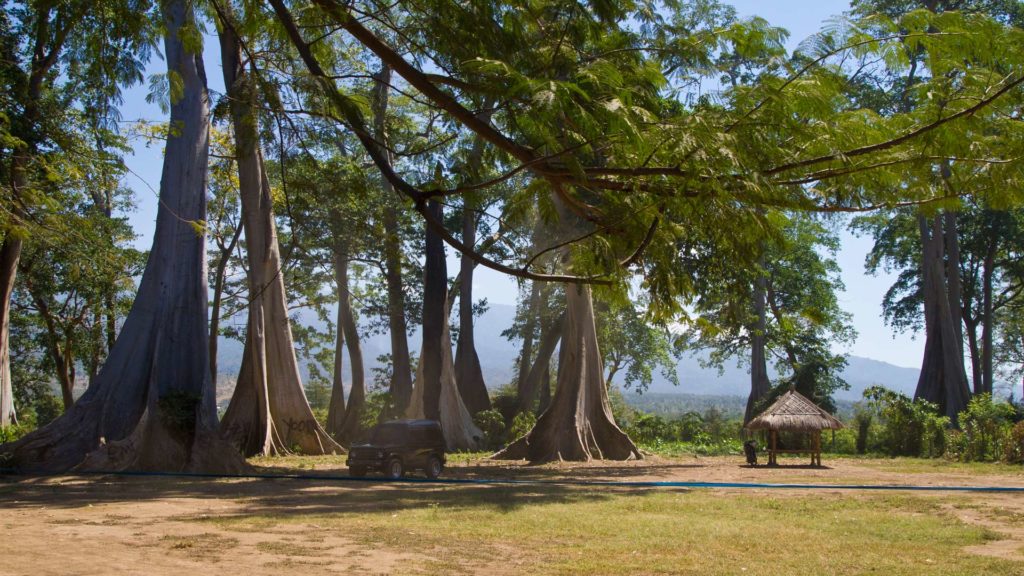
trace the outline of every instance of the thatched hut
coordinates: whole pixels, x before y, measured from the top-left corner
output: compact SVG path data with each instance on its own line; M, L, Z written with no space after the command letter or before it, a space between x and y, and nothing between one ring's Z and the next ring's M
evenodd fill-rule
M826 429L835 430L843 428L842 422L791 388L762 413L750 421L745 427L749 430L769 430L768 465L777 465L777 453L811 453L811 465L821 466L821 432ZM781 449L777 448L779 431L786 431L806 433L812 435L811 447L799 449Z

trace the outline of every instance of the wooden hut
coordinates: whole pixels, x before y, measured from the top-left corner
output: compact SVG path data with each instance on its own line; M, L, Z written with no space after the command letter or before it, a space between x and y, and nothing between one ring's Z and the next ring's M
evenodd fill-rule
M750 421L745 427L749 430L769 430L768 465L777 465L777 453L809 453L811 457L811 465L821 466L821 432L827 429L834 430L844 428L842 422L791 388L762 413ZM811 435L810 447L799 449L778 449L778 434L779 430L805 433Z

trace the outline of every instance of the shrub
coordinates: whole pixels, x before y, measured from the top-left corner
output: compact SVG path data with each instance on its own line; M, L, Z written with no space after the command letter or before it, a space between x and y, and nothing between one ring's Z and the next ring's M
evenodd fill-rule
M12 442L21 438L35 428L24 424L17 424L3 427L0 427L0 444Z
M914 456L937 457L945 452L945 430L948 426L950 419L939 414L937 405L920 399L912 400L905 395L877 386L866 389L864 395L880 423L879 450L890 456Z
M499 411L495 409L489 409L477 413L473 418L475 425L482 431L484 435L483 439L484 447L489 450L494 450L500 448L503 444L505 427L506 428L504 419Z
M537 418L533 412L523 412L516 415L513 420L511 426L508 427L507 439L510 443L524 436L530 432L536 424Z
M855 450L857 454L865 454L868 446L868 439L873 418L873 414L870 411L859 408L855 413L854 418L854 423L856 427L855 446Z
M1015 463L1019 464L1024 463L1024 421L1018 421L1011 429L1006 443L1004 449L1004 460L1009 463Z
M966 438L966 451L960 456L969 460L990 461L1004 457L1004 445L1008 442L1015 410L1008 402L994 402L990 394L978 394L970 400L966 409L959 414L959 422Z

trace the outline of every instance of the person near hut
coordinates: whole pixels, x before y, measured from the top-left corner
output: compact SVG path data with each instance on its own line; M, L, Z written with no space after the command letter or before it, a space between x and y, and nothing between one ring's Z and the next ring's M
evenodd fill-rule
M755 440L751 439L745 442L743 446L746 459L748 465L755 466L757 465L757 444Z
M777 458L779 454L794 454L798 453L811 454L811 466L821 466L821 431L826 430L835 430L845 427L840 421L791 387L789 391L784 394L762 413L751 420L745 427L749 431L763 430L768 432L768 440L767 453L769 466L778 466ZM781 432L803 434L809 436L810 444L807 448L790 448L780 445L779 436Z

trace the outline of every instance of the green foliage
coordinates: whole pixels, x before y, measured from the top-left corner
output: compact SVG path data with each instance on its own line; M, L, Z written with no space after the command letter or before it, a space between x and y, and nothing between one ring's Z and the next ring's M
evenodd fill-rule
M978 394L970 400L966 409L959 414L959 423L963 432L963 449L955 454L959 459L969 461L993 461L1005 457L1008 445L1012 442L1011 433L1015 411L1012 405L1004 401L994 402L990 394Z
M332 390L327 381L321 378L311 377L305 382L304 388L307 401L313 410L325 410L329 407Z
M500 448L505 444L506 436L505 432L506 428L505 421L501 412L495 409L489 409L477 413L473 418L474 423L484 434L483 441L485 449L490 450L495 450Z
M517 413L508 429L507 438L509 442L514 441L524 436L530 432L536 424L537 416L531 411Z
M855 412L854 423L856 431L855 449L857 454L866 454L868 445L868 437L871 427L873 419L873 415L871 411L865 409L861 407Z
M703 413L691 412L675 418L668 418L653 414L637 412L625 423L620 422L624 430L642 449L662 455L671 456L686 454L711 455L738 454L742 452L742 440L739 435L743 423L738 419L726 419L718 409L710 408Z
M880 425L877 450L890 456L910 456L937 457L945 454L946 431L950 420L940 414L937 406L924 400L912 400L905 395L876 386L867 389L864 394Z
M35 429L34 426L26 424L18 424L4 427L0 427L0 445L20 439L20 438ZM0 466L2 466L4 462L0 461Z
M371 389L366 393L365 403L360 422L360 430L368 430L383 420L385 415L393 412L394 406L391 394L385 390L375 389Z
M1008 463L1019 464L1024 463L1024 421L1020 421L1013 425L1009 433L1005 446L1003 459Z

